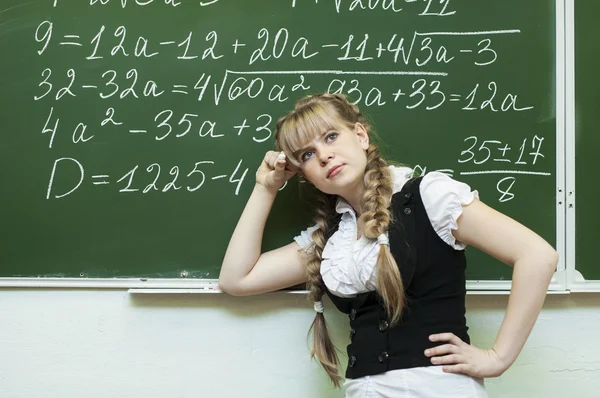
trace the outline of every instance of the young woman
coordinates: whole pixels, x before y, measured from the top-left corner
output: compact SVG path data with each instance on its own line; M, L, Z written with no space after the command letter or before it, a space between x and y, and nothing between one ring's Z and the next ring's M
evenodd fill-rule
M487 397L482 378L501 375L514 361L521 350L537 318L557 262L557 254L547 242L524 226L483 204L469 186L434 171L418 178L412 178L410 168L389 166L381 157L377 147L371 140L370 126L358 109L340 95L323 94L300 99L294 110L277 122L275 138L279 152L270 151L265 156L256 177L256 184L232 236L224 258L219 283L220 289L233 295L249 295L272 291L306 282L317 315L310 329L313 333L313 354L317 357L335 385L339 387L338 359L328 334L323 313L322 296L327 294L339 310L349 314L351 329L345 387L347 397ZM465 318L465 249L466 245L474 246L514 268L512 288L505 317L492 349L482 349L470 345ZM296 172L319 192L314 226L302 232L289 245L264 253L260 252L264 226L277 192Z

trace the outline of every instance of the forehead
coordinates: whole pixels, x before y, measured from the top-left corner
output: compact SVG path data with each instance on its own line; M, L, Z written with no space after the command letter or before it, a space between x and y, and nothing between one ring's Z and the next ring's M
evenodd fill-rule
M280 132L279 143L282 149L290 154L295 152L308 145L324 133L333 130L339 130L347 127L343 120L339 117L335 109L321 105L304 109L292 115L281 127Z

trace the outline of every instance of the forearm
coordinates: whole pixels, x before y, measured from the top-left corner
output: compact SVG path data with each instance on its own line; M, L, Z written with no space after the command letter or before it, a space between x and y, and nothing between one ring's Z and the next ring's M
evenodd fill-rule
M526 341L535 323L543 304L548 287L556 266L556 254L553 250L541 255L528 257L516 262L514 266L511 291L506 313L495 342L493 348L507 368L515 361Z
M220 285L224 286L236 284L246 276L252 269L260 257L264 227L276 195L270 192L259 184L256 184L244 209L231 238L226 251L221 269L219 280Z

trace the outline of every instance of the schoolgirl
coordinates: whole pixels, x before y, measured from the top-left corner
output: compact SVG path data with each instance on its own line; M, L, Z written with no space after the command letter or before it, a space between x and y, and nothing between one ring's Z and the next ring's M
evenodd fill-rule
M232 236L224 258L219 281L221 290L234 295L257 294L306 283L317 314L311 327L313 346L312 350L335 385L340 386L343 379L338 373L339 361L326 328L322 298L326 293L338 309L349 315L351 330L344 386L347 397L486 397L483 378L499 376L515 361L535 323L557 262L556 251L539 236L519 223L483 204L469 186L436 171L414 178L410 168L389 165L380 155L369 125L359 109L341 95L321 94L300 99L292 111L277 122L275 137L278 151L270 151L265 155L256 177L256 184ZM465 317L465 248L468 244L476 247L514 268L512 288L506 314L492 348L482 350L470 344ZM300 232L291 244L261 254L261 241L266 220L279 188L296 173L318 192L314 226Z

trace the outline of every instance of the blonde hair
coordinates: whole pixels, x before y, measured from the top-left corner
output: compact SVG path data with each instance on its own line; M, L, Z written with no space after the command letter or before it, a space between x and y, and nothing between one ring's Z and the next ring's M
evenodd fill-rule
M295 109L277 121L275 137L277 147L285 152L293 165L299 168L300 162L291 155L316 136L325 131L338 128L342 125L351 128L360 122L372 136L371 127L356 105L351 105L344 95L336 94L321 94L303 98L296 103ZM390 206L393 189L392 175L387 163L380 155L377 145L371 142L366 152L367 162L363 178L364 193L360 203L362 212L358 222L363 228L364 237L375 239L389 229L391 222ZM318 203L314 220L318 227L312 235L313 241L312 247L308 250L307 287L310 291L309 299L320 302L326 290L320 271L323 250L327 239L337 226L337 215L335 211L337 196L318 192L317 197ZM399 322L405 303L404 289L398 266L387 245L381 245L376 265L377 279L377 291L382 297L389 321L393 325ZM341 378L338 373L339 361L336 350L329 335L323 313L317 312L309 331L309 338L312 331L313 343L311 351L311 358L316 356L336 387L340 385Z

